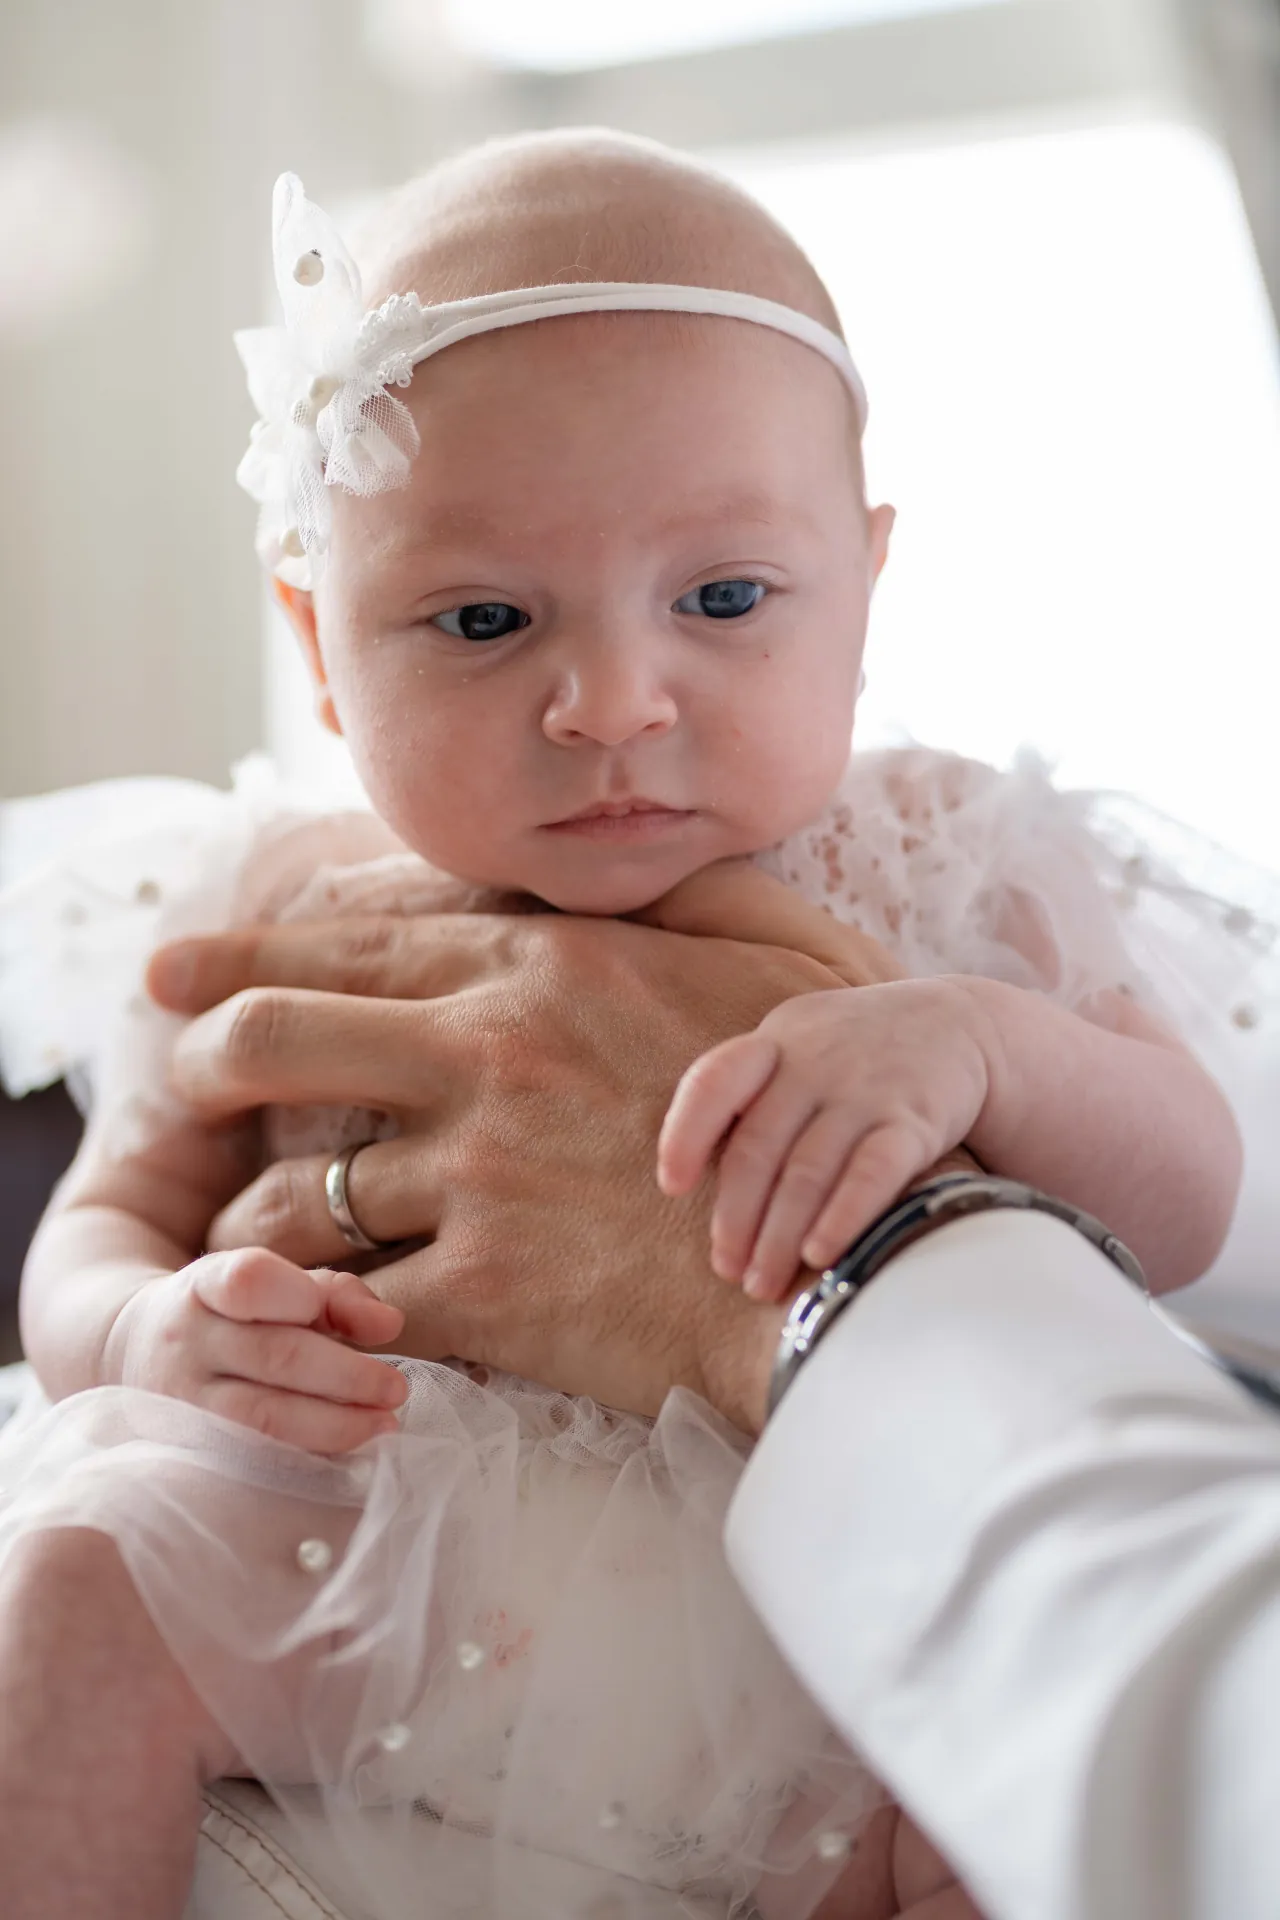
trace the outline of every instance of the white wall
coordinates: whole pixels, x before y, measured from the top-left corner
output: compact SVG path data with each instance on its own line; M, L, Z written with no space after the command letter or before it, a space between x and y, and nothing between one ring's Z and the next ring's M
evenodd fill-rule
M0 792L17 794L127 771L173 772L214 779L261 737L260 601L249 504L232 481L251 415L229 333L263 316L269 259L269 194L275 173L291 165L319 195L378 185L432 151L408 102L371 75L359 41L360 8L343 0L9 0L0 9L0 128L49 112L87 121L133 164L151 212L140 271L125 285L93 301L33 342L0 338Z

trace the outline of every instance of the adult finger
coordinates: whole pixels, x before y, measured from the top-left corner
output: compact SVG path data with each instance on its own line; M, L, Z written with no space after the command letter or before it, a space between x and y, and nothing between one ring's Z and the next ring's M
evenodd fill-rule
M359 1346L379 1347L389 1345L401 1330L404 1317L400 1310L379 1299L360 1277L351 1272L321 1272L311 1275L325 1302L321 1318L317 1324L319 1331Z
M255 987L286 987L367 997L417 999L455 992L498 963L504 939L513 937L504 920L482 915L445 914L422 916L356 916L333 921L261 925L170 943L153 954L146 975L147 990L163 1006L188 1016L203 1013L236 994Z
M246 1325L227 1320L211 1332L208 1349L210 1363L217 1374L332 1402L390 1410L402 1404L407 1394L406 1382L397 1369L312 1329L264 1324Z
M658 1141L658 1180L662 1191L671 1198L690 1192L701 1178L714 1149L730 1126L761 1093L778 1065L779 1052L776 1042L756 1033L731 1039L700 1058L681 1078L664 1121Z
M331 1156L284 1159L268 1168L213 1219L206 1237L211 1251L264 1246L300 1267L314 1267L350 1257L352 1251L329 1212L324 1181ZM430 1139L415 1138L371 1143L350 1160L347 1171L347 1195L352 1214L367 1236L380 1244L431 1238L439 1229L446 1193L445 1173L432 1157Z
M394 1412L314 1398L245 1380L226 1378L211 1383L202 1400L209 1410L270 1438L319 1454L336 1455L348 1452L381 1435L399 1430Z
M440 1054L442 1080L450 1048L446 1023L428 1006L401 1001L370 1000L306 990L259 988L240 993L194 1020L177 1038L171 1074L179 1095L205 1119L218 1119L265 1104L422 1108L432 1092L423 1064L424 1053Z

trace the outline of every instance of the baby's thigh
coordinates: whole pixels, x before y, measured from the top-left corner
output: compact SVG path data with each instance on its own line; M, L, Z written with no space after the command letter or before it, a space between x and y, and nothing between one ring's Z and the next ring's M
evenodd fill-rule
M69 1771L79 1762L135 1765L143 1754L175 1764L187 1759L200 1778L213 1778L238 1768L236 1750L196 1695L150 1617L111 1537L90 1528L61 1526L31 1532L14 1540L0 1567L0 1720L12 1740L30 1729L33 1740L50 1740Z

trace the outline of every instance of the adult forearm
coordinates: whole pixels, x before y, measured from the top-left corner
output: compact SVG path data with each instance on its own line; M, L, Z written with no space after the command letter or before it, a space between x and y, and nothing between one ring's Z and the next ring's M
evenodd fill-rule
M989 1215L955 1224L904 1253L844 1315L802 1371L755 1451L729 1517L728 1551L744 1587L801 1677L952 1860L993 1920L1270 1919L1280 1878L1280 1831L1268 1809L1280 1756L1271 1707L1280 1659L1280 1427L1173 1338L1109 1264L1072 1230L1042 1216Z
M1216 1258L1229 1228L1239 1189L1242 1156L1238 1131L1227 1100L1194 1058L1181 1047L1096 1026L1034 994L989 980L963 979L953 983L976 1010L983 1027L991 1073L991 1092L968 1144L991 1169L1053 1192L1094 1214L1133 1249L1156 1292L1178 1288L1200 1277Z

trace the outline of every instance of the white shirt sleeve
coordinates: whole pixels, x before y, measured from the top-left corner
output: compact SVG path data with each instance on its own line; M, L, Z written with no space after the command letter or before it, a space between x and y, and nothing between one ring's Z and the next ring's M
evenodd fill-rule
M1080 1235L1045 1216L999 1213L958 1222L910 1248L841 1316L800 1373L750 1461L728 1518L728 1555L746 1592L805 1684L946 1853L992 1920L1273 1920L1280 1911L1280 1424L1173 1336L1122 1278Z

